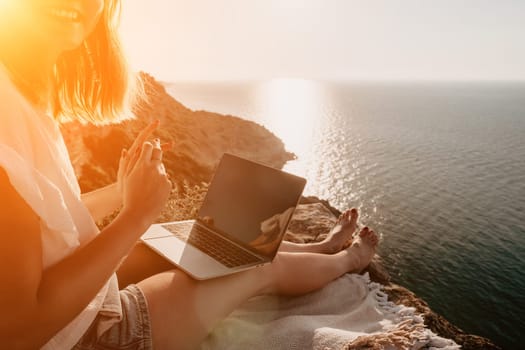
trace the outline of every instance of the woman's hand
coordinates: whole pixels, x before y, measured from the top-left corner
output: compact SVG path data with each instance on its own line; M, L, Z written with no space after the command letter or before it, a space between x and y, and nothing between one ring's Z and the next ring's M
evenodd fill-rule
M159 125L159 121L155 119L155 121L149 124L146 128L142 130L134 141L129 150L123 149L119 163L117 175L117 190L123 200L124 181L124 177L133 168L140 154L141 148L142 146L148 139Z
M163 208L169 196L172 186L162 162L162 156L163 152L159 140L157 139L152 143L147 141L143 143L138 156L135 161L130 151L126 155L129 159L126 160L127 165L126 170L123 174L123 212L131 213L135 219L139 219L145 226L149 226L158 216Z

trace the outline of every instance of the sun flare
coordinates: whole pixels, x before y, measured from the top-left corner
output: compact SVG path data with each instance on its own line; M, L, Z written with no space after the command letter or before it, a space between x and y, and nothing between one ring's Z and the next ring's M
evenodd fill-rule
M12 0L0 0L0 13L5 13L10 6L11 6L12 2Z
M287 148L298 155L308 152L311 142L311 135L315 130L322 114L318 107L324 104L319 100L323 97L319 86L315 81L300 79L275 79L263 84L259 87L260 105L265 106L265 110L266 125L285 141Z

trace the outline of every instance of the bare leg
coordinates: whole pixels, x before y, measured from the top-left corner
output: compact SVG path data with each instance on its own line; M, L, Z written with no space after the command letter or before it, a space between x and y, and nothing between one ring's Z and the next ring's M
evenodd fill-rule
M156 253L144 244L140 242L138 242L123 262L117 271L118 280L120 289L124 288L131 283L136 283L149 277L156 274L173 269L174 265Z
M309 252L316 253L333 254L339 252L348 245L350 245L352 237L357 228L358 213L357 209L354 208L350 210L346 210L338 219L337 222L331 230L327 237L323 241L319 242L302 244L283 241L280 247L280 251L285 252Z
M373 258L378 241L378 238L375 232L365 227L360 232L353 242L351 246L335 254L297 253L282 252L277 255L273 265L273 282L276 284L272 287L271 291L278 294L291 295L299 295L316 290L331 281L339 277L345 273L358 273L364 270Z
M119 283L119 287L123 288L132 283L136 283L153 275L173 269L175 266L166 260L139 241L122 264L117 272ZM321 242L303 244L299 244L290 242L283 242L280 248L280 252L306 252L332 254L341 251L351 240L352 235L355 231L357 227L358 211L355 209L345 211L339 218L327 237Z
M302 294L318 289L347 272L357 272L362 270L372 258L378 238L373 231L364 228L355 243L350 247L335 254L298 253L282 252L277 255L274 263L258 268L211 280L197 281L178 270L167 271L151 277L138 284L146 296L150 313L155 349L196 349L216 323L231 313L236 307L249 298L256 295L274 293L291 295Z

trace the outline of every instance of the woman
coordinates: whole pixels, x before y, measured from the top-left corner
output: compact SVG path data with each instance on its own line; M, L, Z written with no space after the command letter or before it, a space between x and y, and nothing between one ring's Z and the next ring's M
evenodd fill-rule
M283 243L273 264L213 280L196 281L166 263L136 241L159 214L172 188L162 163L163 150L159 139L147 141L159 123L154 123L141 132L129 149L122 152L116 184L91 193L81 194L57 122L69 119L98 124L118 121L128 113L131 85L115 33L119 0L0 0L0 193L2 200L0 223L3 241L0 247L1 310L0 333L3 349L94 349L98 348L181 349L197 347L216 323L249 297L265 293L302 294L319 288L345 273L361 271L372 259L377 241L375 232L363 228L350 247L344 247L357 227L357 210L346 211L325 241L310 245ZM94 222L119 207L123 207L112 223L99 232Z

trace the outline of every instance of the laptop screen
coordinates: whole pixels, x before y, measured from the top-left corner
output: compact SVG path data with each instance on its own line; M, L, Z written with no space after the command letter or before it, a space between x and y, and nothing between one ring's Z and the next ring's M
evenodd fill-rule
M222 158L208 189L206 196L199 212L199 220L215 230L250 248L259 254L270 258L274 257L282 240L291 217L306 183L306 179L276 169L229 154L225 154Z

